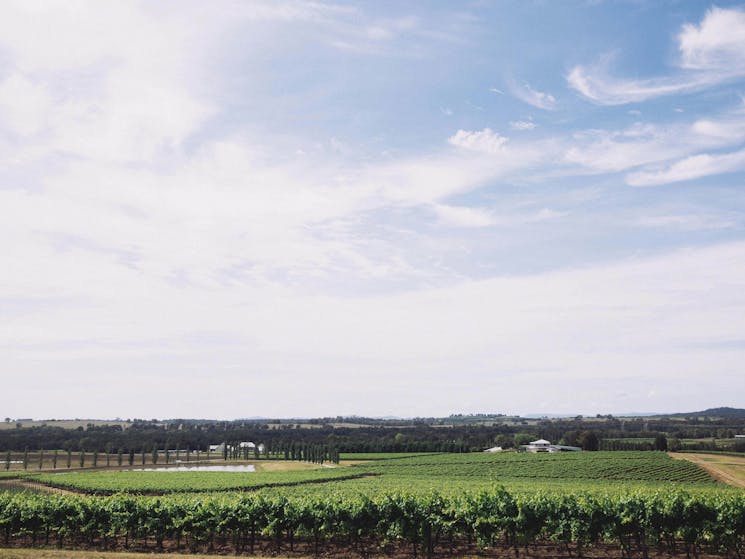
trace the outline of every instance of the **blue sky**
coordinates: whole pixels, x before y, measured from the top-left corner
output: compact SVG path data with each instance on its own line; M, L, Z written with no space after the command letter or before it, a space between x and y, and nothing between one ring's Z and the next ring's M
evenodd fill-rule
M720 405L745 406L745 95L745 5L731 2L273 2L67 3L6 2L0 28L0 322L0 414L10 417L203 417L379 415L445 415L451 413L620 413L626 411L687 411Z

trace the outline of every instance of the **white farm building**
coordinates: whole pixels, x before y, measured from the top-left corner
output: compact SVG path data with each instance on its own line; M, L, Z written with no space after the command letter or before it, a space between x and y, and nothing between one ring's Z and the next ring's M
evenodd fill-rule
M521 450L534 453L543 452L550 452L550 453L566 451L581 451L581 447L577 447L562 445L554 445L550 443L550 441L543 439L539 439L521 447Z

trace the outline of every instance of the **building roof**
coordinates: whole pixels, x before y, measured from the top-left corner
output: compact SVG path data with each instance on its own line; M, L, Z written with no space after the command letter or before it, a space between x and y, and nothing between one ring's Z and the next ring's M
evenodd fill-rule
M548 441L544 439L540 439L530 443L530 445L549 445L552 444Z

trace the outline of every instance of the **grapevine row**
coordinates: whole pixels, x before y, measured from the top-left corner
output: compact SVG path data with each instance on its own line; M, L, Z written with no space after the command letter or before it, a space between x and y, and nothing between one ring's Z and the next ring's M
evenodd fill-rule
M159 498L122 495L103 497L29 494L0 494L0 540L6 545L54 545L72 547L128 548L133 547L163 548L165 544L194 551L210 551L228 546L236 553L253 553L259 547L272 552L299 548L317 554L330 547L363 554L393 546L430 556L471 546L485 549L522 547L545 541L557 542L579 555L585 547L606 543L618 545L626 557L639 554L646 556L649 549L671 553L724 553L740 557L745 549L745 494L635 493L612 495L578 494L514 494L497 487L450 497L436 492L422 495L396 492L372 496L358 495L299 496L251 494L221 497L176 496Z

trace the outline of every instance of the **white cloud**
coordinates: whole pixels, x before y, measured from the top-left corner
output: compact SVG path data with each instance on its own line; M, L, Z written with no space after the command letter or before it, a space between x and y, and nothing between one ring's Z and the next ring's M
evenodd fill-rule
M614 78L608 75L604 63L593 67L575 66L567 76L568 85L590 100L602 105L618 105L644 101L651 98L673 94L683 93L703 88L712 84L711 79L705 76L693 76L689 78L658 78L643 80L627 80Z
M499 153L503 151L504 147L508 140L507 138L495 132L489 128L484 128L483 130L474 132L460 129L452 136L448 140L449 144L470 150L487 153Z
M745 12L738 9L711 8L698 26L686 23L678 36L678 45L680 56L678 64L682 71L676 75L634 80L611 77L608 72L609 58L604 59L590 67L579 65L574 67L567 76L568 85L590 100L602 105L616 105L642 101L661 96L691 92L711 87L745 75Z
M495 220L491 213L480 208L476 208L441 204L436 204L432 207L441 222L446 225L458 227L486 227L494 224Z
M694 156L703 149L722 149L737 145L745 139L745 121L742 110L738 108L717 118L696 120L692 123L684 123L662 126L639 122L621 130L588 130L576 132L572 141L565 142L564 161L582 166L587 172L602 173L625 171L637 167L654 165L661 166L678 159ZM720 162L726 164L727 158Z
M534 89L526 82L521 84L514 81L509 81L510 92L517 98L522 101L537 108L545 110L552 110L556 108L556 100L554 96L546 92L542 92Z
M738 368L743 351L717 349L717 344L740 339L745 328L745 244L734 243L573 270L462 282L450 286L367 298L317 295L273 285L226 285L210 290L154 284L135 270L120 270L110 263L67 255L69 264L96 271L97 283L78 287L88 304L65 304L33 310L0 323L0 336L5 366L15 371L14 388L1 403L10 412L38 401L38 381L56 392L80 377L77 398L106 386L102 394L115 394L121 402L93 399L91 414L120 414L119 409L147 409L159 403L162 415L186 415L193 398L161 398L140 389L138 399L128 385L157 371L151 383L179 377L178 390L185 395L198 389L200 402L210 402L220 387L201 382L204 368L234 386L261 390L263 397L254 407L256 414L285 415L323 413L301 402L316 401L325 410L341 396L365 393L364 401L357 399L349 413L390 413L414 394L425 394L406 409L412 415L437 413L455 397L472 397L480 405L489 406L495 391L511 390L514 409L528 411L532 386L572 387L572 406L592 392L582 380L624 383L627 393L645 389L650 379L668 386L667 398L680 405L702 374L726 380L731 390L745 390ZM220 413L228 417L239 417L246 403L223 403ZM65 414L50 400L28 414ZM340 393L321 390L318 380L324 385L346 379ZM60 284L60 277L39 278L48 288ZM103 373L91 375L103 361L113 364ZM202 332L221 344L205 343ZM351 382L347 371L353 364L356 374ZM458 366L457 384L452 381L452 369ZM127 281L127 290L114 289ZM474 382L483 388L474 395ZM33 350L35 359L23 359ZM611 400L602 407L613 410Z
M658 171L642 171L629 174L626 178L627 183L632 186L652 186L690 180L718 174L728 173L745 169L745 149L734 152L714 155L708 154L697 154L677 161L665 169Z
M652 215L641 217L636 220L635 224L642 227L649 228L667 229L681 231L704 231L730 229L738 225L738 221L731 216L727 215L706 215L685 213L683 214L674 214Z
M177 149L204 121L214 109L189 92L198 72L184 52L206 44L206 37L197 23L180 20L176 15L149 13L136 4L110 4L91 9L84 2L49 5L31 2L10 2L5 8L0 28L0 45L8 51L13 67L19 69L0 83L0 122L24 135L44 133L34 141L45 149L87 158L126 161L150 161L159 151ZM137 40L132 40L131 29L137 29Z
M678 37L681 68L705 71L717 70L726 73L739 72L745 70L745 11L738 9L726 9L713 7L706 14L699 26L688 24L684 25Z
M522 131L533 130L538 126L533 122L529 120L527 121L512 121L509 123L511 129L516 130Z
M0 127L6 127L14 132L23 136L31 136L43 129L49 116L49 110L52 104L52 99L50 94L44 86L35 84L19 73L13 73L0 83Z

